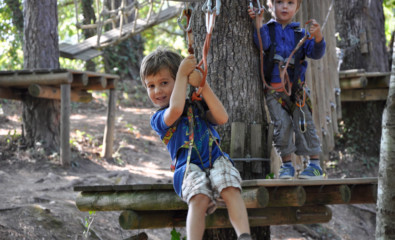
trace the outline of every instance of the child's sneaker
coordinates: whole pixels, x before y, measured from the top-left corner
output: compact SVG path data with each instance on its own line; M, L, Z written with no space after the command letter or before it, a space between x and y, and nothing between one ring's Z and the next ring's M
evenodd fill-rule
M303 179L323 179L323 172L320 166L318 166L314 164L310 163L298 177L298 178Z
M294 173L295 173L294 167L290 164L284 164L280 167L279 174L279 179L290 179L294 177Z

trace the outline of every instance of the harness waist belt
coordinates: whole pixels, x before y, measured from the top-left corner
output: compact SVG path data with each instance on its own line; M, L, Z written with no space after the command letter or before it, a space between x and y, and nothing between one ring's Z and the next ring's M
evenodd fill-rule
M275 54L273 58L274 62L275 61L286 63L287 62L289 58L284 59L283 57L277 54ZM290 65L294 65L294 58L291 58L289 65L290 63Z

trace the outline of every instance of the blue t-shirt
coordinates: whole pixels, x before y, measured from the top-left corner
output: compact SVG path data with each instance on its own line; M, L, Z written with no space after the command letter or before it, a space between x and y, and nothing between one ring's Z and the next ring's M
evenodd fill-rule
M188 152L188 148L179 148L189 141L189 123L186 116L182 116L177 125L176 129L167 145L167 148L171 156L172 160L177 159L175 172L173 178L173 185L176 192L180 197L182 192L181 190L183 178L186 167L186 164ZM200 118L196 108L194 111L194 119L195 125L194 130L194 142L199 152L202 162L200 159L196 151L193 149L191 156L191 162L199 166L203 169L210 167L209 154L209 136L210 134L208 128L210 129L214 137L218 139L218 144L220 139L218 134L211 123ZM165 108L156 112L151 119L151 126L161 138L163 140L170 127L165 124L164 119ZM215 160L222 155L221 149L214 143L212 143L213 148L211 154L212 165ZM223 153L226 157L230 158L226 153Z
M268 23L263 25L260 30L261 39L262 39L263 50L266 51L268 50L271 44L269 29L268 25L274 24L275 28L276 50L275 54L281 55L280 56L285 59L288 58L296 46L294 34L295 34L295 29L300 28L300 22L292 22L287 25L283 28L281 24L272 19ZM314 38L310 40L308 38L304 43L302 47L303 57L305 56L312 59L319 59L323 57L325 53L326 43L324 39L320 42L316 43ZM274 63L273 68L271 82L276 83L280 83L281 81L278 63ZM300 78L303 83L305 78L305 74L307 67L307 61L303 61L301 65L300 72ZM288 73L290 81L292 82L294 78L294 73L293 68L287 68ZM253 37L256 45L259 49L259 42L256 29L255 29ZM305 29L302 29L302 34L305 34Z

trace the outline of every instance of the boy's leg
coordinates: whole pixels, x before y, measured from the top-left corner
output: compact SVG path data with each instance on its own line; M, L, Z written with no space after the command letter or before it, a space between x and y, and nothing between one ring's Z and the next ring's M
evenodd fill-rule
M250 229L249 225L247 212L244 201L241 196L240 189L232 187L227 187L221 191L221 196L225 202L227 207L230 220L236 232L237 236L239 236L244 233L250 234Z
M244 201L241 196L241 179L240 174L236 168L235 168L230 160L222 156L214 161L213 167L210 171L210 178L212 186L214 198L218 198L220 197L224 200L227 207L230 220L238 236L244 233L250 234L250 232L247 212Z
M187 231L187 239L190 240L201 240L203 237L204 232L205 228L205 222L206 210L211 200L209 197L203 194L197 194L190 199L188 206L188 212L186 225Z
M282 93L274 92L276 93L268 93L266 99L267 97L267 106L268 106L271 118L274 124L273 141L276 149L280 155L283 163L280 169L278 177L282 179L289 179L293 177L295 172L291 160L291 155L296 151L296 147L293 141L293 132L294 132L292 119L290 115L279 102L279 99L286 103L290 102L289 97Z
M306 105L302 108L302 112L299 108L295 108L293 120L295 128L295 143L297 148L296 155L310 155L310 161L308 165L304 170L298 177L302 179L323 179L323 173L319 161L319 154L321 151L320 140L316 132L311 113L306 103ZM302 117L306 124L304 132L302 132L300 126L300 122L299 122Z

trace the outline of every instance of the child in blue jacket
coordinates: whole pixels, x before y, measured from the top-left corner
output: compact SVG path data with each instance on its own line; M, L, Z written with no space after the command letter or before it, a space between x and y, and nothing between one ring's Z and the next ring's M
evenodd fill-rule
M178 54L162 48L158 48L143 59L140 71L141 80L147 91L149 97L154 104L161 108L151 117L151 127L155 130L167 147L173 161L174 172L173 185L176 192L188 205L187 225L187 240L202 239L205 227L205 216L212 213L215 209L216 200L222 197L227 207L230 220L240 240L251 240L247 211L241 195L241 179L240 175L227 154L222 152L219 146L219 135L212 126L227 123L228 117L225 108L206 82L201 93L205 103L199 105L202 107L194 107L186 101L187 84L198 86L202 77L198 74L193 74L196 66L196 59L192 54L184 59Z
M299 40L296 36L300 34L304 36L306 30L300 28L300 23L292 21L300 7L302 0L274 0L273 2L269 0L268 3L269 8L274 18L267 23L263 25L263 11L257 15L255 9L248 8L249 15L252 19L256 19L257 24L254 34L254 41L257 46L267 53L264 63L265 70L264 73L267 86L265 90L268 108L274 125L274 131L273 138L274 144L282 159L282 165L279 172L279 179L290 179L294 177L295 170L291 160L291 155L294 153L298 155L310 156L310 160L308 165L298 177L302 179L321 179L323 174L320 164L319 155L321 152L320 140L316 132L312 116L310 103L305 84L305 74L307 67L306 57L313 59L321 59L325 53L326 44L322 34L320 25L313 19L309 30L312 39L307 39L296 53L294 58L289 60L289 64L285 71L283 70L287 62L289 57L297 45ZM288 78L290 83L285 83ZM258 42L261 37L261 44ZM259 30L259 37L257 29Z

